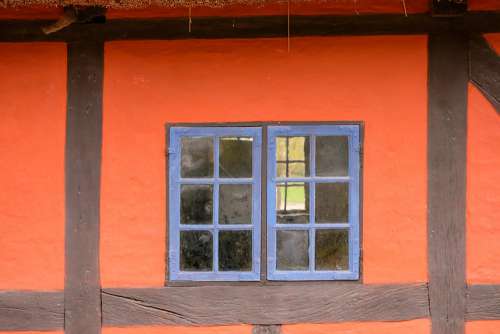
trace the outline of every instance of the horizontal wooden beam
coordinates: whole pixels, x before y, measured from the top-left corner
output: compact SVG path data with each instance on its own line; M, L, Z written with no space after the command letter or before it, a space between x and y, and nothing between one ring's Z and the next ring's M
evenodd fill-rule
M468 288L467 299L467 311L466 316L467 320L500 320L500 285L475 285Z
M74 24L60 31L45 36L41 29L51 21L24 21L20 20L0 21L0 42L47 41L69 41L83 38L87 36L99 36L102 40L187 39L256 38L287 37L287 16L258 16L256 17L224 17L194 18L192 24L190 33L187 18L109 20L105 23ZM331 15L311 16L292 16L290 20L292 37L305 36L358 35L399 34L425 34L434 32L455 31L478 32L500 32L500 12L484 12L482 13L468 13L460 17L445 18L433 17L427 14L415 14L407 16L393 14L377 15L335 16Z
M7 292L0 292L0 331L4 331L13 330L17 331L40 330L51 330L62 329L64 326L64 294L61 292L35 292L13 291Z
M242 286L169 287L153 289L105 289L102 296L104 325L111 326L144 325L211 325L248 324L266 325L300 323L321 323L351 321L400 321L429 317L427 284L401 285L324 284Z
M176 287L142 289L129 288L107 289L102 291L103 311L103 321L105 326L154 325L163 325L181 324L185 325L232 324L246 323L260 325L288 324L301 322L320 323L352 321L401 321L429 317L428 289L426 284L388 285L370 285L334 283L310 283L304 284L229 286ZM0 331L56 330L64 328L64 292L6 291L0 293ZM500 320L500 285L474 285L467 288L467 320ZM257 330L266 330L270 327L262 327Z

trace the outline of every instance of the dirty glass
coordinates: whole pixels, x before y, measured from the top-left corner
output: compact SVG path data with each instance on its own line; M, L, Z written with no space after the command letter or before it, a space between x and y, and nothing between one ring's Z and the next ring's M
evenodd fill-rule
M180 231L180 269L186 271L211 271L213 263L213 240L211 232L207 231Z
M309 145L309 137L276 137L276 171L278 177L304 177L309 176Z
M307 224L309 221L309 184L302 182L289 182L285 183L278 183L276 186L276 206L277 224Z
M223 178L252 178L252 149L253 137L220 137L219 156L219 176Z
M213 196L212 185L181 185L181 209L180 216L181 224L212 224L213 206Z
M315 237L315 270L348 270L349 266L348 248L348 230L328 229L317 229Z
M181 178L213 177L214 162L213 161L213 138L209 137L182 137L181 146Z
M219 187L219 224L251 224L252 204L252 184L221 184Z
M328 176L348 176L348 136L318 136L316 139L316 175L325 177Z
M276 245L277 261L276 260L278 270L307 270L309 265L309 258L308 251L309 245L308 230L277 230L277 241Z
M240 231L227 231L223 230L219 232L219 269L222 271L251 271L252 267L252 232L248 230Z
M315 223L348 223L348 183L316 183L315 206Z

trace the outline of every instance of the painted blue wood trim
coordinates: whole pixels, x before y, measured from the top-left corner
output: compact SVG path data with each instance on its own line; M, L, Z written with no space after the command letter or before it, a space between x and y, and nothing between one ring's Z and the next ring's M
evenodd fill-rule
M268 126L268 151L267 162L268 166L267 187L267 233L268 237L267 244L268 256L267 265L268 280L359 280L360 233L359 224L359 194L360 162L360 142L359 125L320 125L318 126ZM322 228L344 228L349 230L349 271L314 271L314 247L315 231ZM288 224L284 227L276 223L276 183L286 181L310 182L310 198L311 202L310 209L310 224L302 225ZM277 136L311 136L310 162L311 168L310 177L298 178L276 178L276 140ZM349 219L348 224L314 224L315 184L321 182L349 182ZM280 271L276 269L276 229L309 229L310 241L309 253L310 261L309 270L299 271ZM315 177L315 136L334 136L336 135L344 135L348 137L349 147L349 177Z
M169 281L258 281L260 277L260 242L261 220L260 206L261 196L261 167L262 129L258 127L174 127L170 129L169 166L169 214L169 252L168 256L169 268ZM252 165L253 173L252 178L219 178L218 162L219 148L217 138L225 136L246 136L253 137L252 156ZM227 271L227 272L218 271L218 245L218 234L219 230L252 230L252 271L244 272ZM193 136L212 137L214 141L214 176L210 178L183 179L180 177L181 141L182 136ZM220 184L252 184L252 225L228 225L218 224L218 192ZM180 188L182 184L210 184L214 185L213 214L214 221L212 225L180 225ZM184 230L194 230L211 231L213 235L213 271L199 272L180 271L179 257L180 253L180 232Z

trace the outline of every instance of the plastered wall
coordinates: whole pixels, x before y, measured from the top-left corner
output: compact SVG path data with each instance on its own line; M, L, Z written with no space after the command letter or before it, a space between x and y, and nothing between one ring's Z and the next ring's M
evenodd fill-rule
M66 46L62 43L22 43L16 44L0 43L0 116L0 263L0 290L55 290L64 288L64 158L66 91Z

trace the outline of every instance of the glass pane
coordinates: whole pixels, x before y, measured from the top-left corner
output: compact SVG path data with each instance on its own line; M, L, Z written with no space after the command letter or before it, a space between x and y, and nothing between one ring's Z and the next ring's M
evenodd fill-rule
M219 231L219 269L222 271L251 271L252 267L252 231Z
M315 223L348 223L348 183L316 183L315 208Z
M309 184L302 182L291 182L287 183L278 183L276 186L276 201L277 223L280 224L307 224L309 221Z
M212 234L208 231L180 231L180 269L183 271L211 271L213 266L213 251Z
M320 229L316 230L315 243L315 256L316 254L315 266L316 270L349 270L348 243L348 230L326 230Z
M181 162L181 177L185 178L194 177L213 177L213 138L209 137L182 137Z
M316 176L348 176L348 136L318 136L316 139Z
M277 230L277 270L307 270L309 265L309 260L308 249L309 245L308 230Z
M219 224L251 224L252 204L252 184L221 184L219 187L219 194L220 198L219 205Z
M181 185L181 209L180 216L181 224L212 224L213 196L212 185Z
M219 156L220 154L219 163L219 173L220 177L229 178L252 178L252 149L253 137L224 137L220 139Z
M276 137L276 152L277 174L278 177L304 177L309 176L309 137Z

